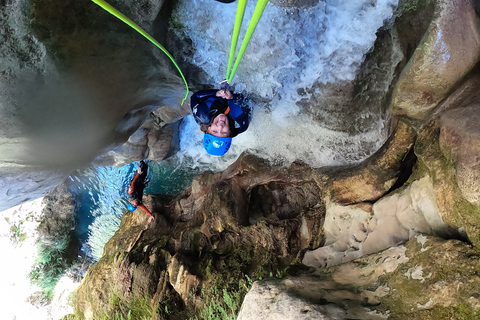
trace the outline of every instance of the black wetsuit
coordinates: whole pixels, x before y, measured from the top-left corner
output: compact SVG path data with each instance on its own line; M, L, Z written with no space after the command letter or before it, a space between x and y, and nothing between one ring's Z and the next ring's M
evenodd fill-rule
M131 182L130 187L129 185L128 196L129 200L137 199L139 205L140 203L141 205L142 201L144 188L145 188L147 184L147 180L148 166L143 160L141 161L140 162L140 167L143 173L139 174L136 172L134 177Z

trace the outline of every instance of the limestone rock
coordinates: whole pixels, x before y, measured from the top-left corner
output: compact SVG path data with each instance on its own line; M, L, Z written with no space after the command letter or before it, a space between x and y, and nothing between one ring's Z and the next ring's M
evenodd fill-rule
M394 184L399 177L402 161L407 155L415 140L415 131L408 125L402 122L398 122L394 132L390 138L378 152L362 163L349 169L336 170L327 174L332 177L331 196L332 201L344 204L350 204L368 201L374 201L378 199L388 191Z
M446 241L438 238L416 235L404 246L393 247L381 252L364 257L332 268L320 269L311 274L297 277L289 277L280 281L272 280L256 282L245 298L238 319L246 320L289 319L437 319L464 317L471 319L478 317L479 300L477 290L480 279L476 273L479 266L477 259L471 259L472 249L467 245L455 240Z
M132 118L136 117L138 119L124 118L122 125L126 125L123 122L130 122L130 126L138 129L130 135L127 141L119 146L100 155L93 161L93 165L108 166L122 166L132 162L142 160L146 158L155 161L160 161L166 158L175 148L178 136L178 123L164 126L160 129L154 125L154 120L150 118L145 119L144 116L149 110L148 109L138 112L143 116L132 116ZM137 122L140 124L133 124Z
M171 258L171 259L167 269L169 277L169 282L173 287L177 293L181 296L184 301L187 301L189 294L193 291L200 285L201 281L194 275L189 272L187 267L181 263L178 259L179 258L175 256Z
M281 281L269 280L255 283L244 299L238 318L243 320L254 319L264 320L271 319L383 319L389 319L389 313L382 310L377 310L376 306L380 303L380 299L389 295L391 289L384 285L380 285L377 281L380 276L393 272L409 260L405 253L405 247L394 247L382 252L334 268L319 270L313 274L296 277L289 277Z
M340 307L333 304L319 305L312 304L306 299L296 296L288 286L283 284L289 280L285 280L280 283L269 281L255 282L245 298L237 320L275 320L279 319L288 320L310 320L345 319L349 317L348 313ZM317 287L319 291L324 291L324 288L313 282L302 281L302 284L311 285ZM385 318L369 318L372 319L387 319Z
M461 191L464 198L473 204L480 205L480 129L478 124L480 123L480 104L476 103L463 108L459 108L447 111L441 115L441 126L439 139L441 148L447 159L451 159L454 163L456 174L456 181Z
M306 252L302 262L306 265L316 267L324 267L347 262L365 255L381 251L406 241L418 233L449 237L451 231L444 223L440 214L432 182L428 176L414 182L404 190L384 197L372 205L367 204L342 207L333 203L327 204L326 216L323 228L325 235L325 245L315 250Z
M446 241L432 237L418 236L407 243L406 255L409 260L399 268L398 272L387 274L384 279L390 289L390 295L380 299L385 309L389 309L396 318L421 319L444 319L448 313L453 318L465 317L473 319L478 317L478 307L479 303L476 284L480 279L476 274L479 265L476 259L471 259L472 250L467 244L454 240ZM457 307L462 304L462 311Z
M480 51L480 25L471 0L454 1L442 0L437 2L433 19L421 43L416 49L412 57L404 69L393 92L390 110L393 115L404 116L414 119L426 119L431 113L455 86L463 76L467 74L477 62Z
M471 242L475 245L480 243L480 238L477 227L480 223L480 207L469 201L475 201L468 193L469 188L476 185L474 181L470 187L464 182L473 180L459 180L457 170L465 170L461 167L457 167L456 158L459 158L459 163L465 162L468 174L474 174L475 168L471 159L462 160L461 155L464 141L471 141L466 144L474 143L468 147L475 149L474 139L468 140L475 136L476 129L467 134L465 130L467 122L457 121L461 119L465 120L465 116L459 108L456 112L460 115L458 119L452 114L453 110L445 112L445 119L440 115L425 125L419 133L415 149L418 160L411 179L419 179L424 176L429 176L432 180L439 210L443 219L447 225L458 230L465 230L460 232L461 238ZM452 138L457 139L456 133L466 134L466 139L452 141ZM464 105L465 101L459 101L459 105L463 105L465 109L470 105L475 105L469 97L469 103ZM459 124L458 129L451 130L450 124ZM447 126L442 129L444 119ZM450 122L449 118L456 119L455 122Z

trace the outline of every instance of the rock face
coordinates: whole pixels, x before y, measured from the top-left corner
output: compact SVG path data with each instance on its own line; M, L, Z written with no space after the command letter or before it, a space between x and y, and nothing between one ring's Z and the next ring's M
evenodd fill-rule
M175 308L175 318L183 319L204 308L207 303L203 294L238 286L239 279L256 278L280 271L297 259L302 250L322 242L322 236L319 232L324 213L324 206L317 181L322 181L317 172L302 165L295 165L288 169L272 169L255 157L244 155L225 172L214 174L206 172L195 178L192 187L174 199L152 196L144 202L155 213L155 223L147 225L145 214L139 212L125 213L121 227L105 247L103 258L89 269L76 295L76 310L87 320L107 314L122 313L143 297L152 300L155 312ZM114 299L116 304L109 304Z
M340 206L333 203L327 204L326 216L323 228L325 233L325 242L324 246L313 251L306 252L302 262L306 265L318 268L345 263L368 254L375 253L397 245L406 241L418 234L427 234L452 238L451 230L444 223L438 209L431 179L426 177L412 183L409 187L401 192L386 196L376 202L373 206L366 203L349 206Z
M440 134L439 141L441 149L446 158L452 161L455 165L456 181L464 198L473 204L480 205L480 168L480 129L478 126L480 119L479 113L480 109L480 103L471 104L466 107L449 110L441 115Z
M103 150L108 151L123 143L142 123L131 122L126 132L116 126L130 110L155 107L180 101L185 93L177 74L169 70L170 61L155 47L134 31L92 2L69 2L54 0L28 2L20 0L0 3L0 24L3 31L0 35L0 98L0 183L4 186L0 200L0 210L46 194L67 177L70 171L91 162ZM116 4L121 11L154 36L156 32L164 37L165 30L152 30L152 24L162 10L163 0L148 0L134 3ZM164 81L177 88L173 90L164 84Z
M433 19L419 46L415 50L411 59L403 70L392 95L392 102L390 108L391 113L398 116L404 116L412 119L425 120L454 87L473 67L477 63L480 52L480 24L472 2L468 0L456 1L436 1Z
M416 134L412 128L403 122L398 122L397 126L389 139L376 155L353 168L336 170L328 173L332 178L331 195L332 201L344 204L349 204L377 200L393 187L398 178L398 174L402 167L402 163L406 158L409 151L412 147L415 140Z
M475 319L478 315L479 300L476 288L480 279L473 270L478 270L478 261L470 259L471 249L465 244L454 240L446 241L431 237L417 236L403 246L395 247L333 268L321 269L307 276L257 282L252 287L251 291L247 294L237 319L245 320L252 319L270 320L277 319L444 319L449 317ZM311 301L322 301L317 304Z

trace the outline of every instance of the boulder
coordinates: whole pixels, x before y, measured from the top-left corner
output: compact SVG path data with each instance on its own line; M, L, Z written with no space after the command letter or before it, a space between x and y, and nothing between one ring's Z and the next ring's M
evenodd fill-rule
M361 294L356 295L345 290L334 289L335 283L326 281L323 282L317 279L309 277L300 277L298 278L290 278L280 281L276 280L260 281L255 282L243 301L237 320L315 320L340 319L364 319L379 320L388 319L387 314L375 314L366 310L361 304L367 297ZM330 303L320 304L313 303L310 301L321 301L321 299ZM340 305L342 302L347 304L348 310ZM314 293L310 296L307 292L309 287L313 289L308 293ZM331 299L337 303L332 303Z
M331 190L331 201L343 204L351 204L369 201L375 201L385 194L395 183L400 176L402 167L402 161L407 159L407 155L415 140L416 132L406 123L399 121L396 126L393 133L389 139L379 151L363 162L358 165L348 169L333 170L325 173L331 178L331 185L328 190Z
M477 63L480 52L480 23L471 0L450 1L446 0L439 0L436 5L434 16L426 33L402 72L393 92L390 108L390 112L397 116L402 116L417 120L425 120L438 105L473 67Z
M420 233L452 238L451 230L444 223L439 211L432 181L428 176L414 182L403 190L385 196L372 205L367 203L349 206L343 206L333 203L327 203L325 221L323 227L325 238L325 245L313 251L306 251L302 263L308 266L318 268L341 264L363 256L381 251L400 244Z

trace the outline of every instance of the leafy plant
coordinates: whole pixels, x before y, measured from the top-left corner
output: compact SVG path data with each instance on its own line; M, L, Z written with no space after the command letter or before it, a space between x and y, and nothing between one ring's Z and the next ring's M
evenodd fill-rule
M20 242L24 241L27 237L27 235L24 231L22 234L21 230L22 225L24 222L25 221L21 221L17 224L19 225L15 225L11 226L10 230L12 234L11 236L11 240L13 241Z
M244 296L250 289L253 283L252 279L247 275L245 275L246 280L241 280L238 285L238 288L232 289L225 288L221 289L221 295L217 287L215 287L213 289L202 287L199 296L205 300L204 308L194 317L188 320L235 320L240 309Z
M48 242L41 240L38 245L38 256L32 269L29 276L32 283L40 287L46 299L49 301L53 298L53 292L58 281L62 276L68 266L63 256L69 242L68 238L64 237L54 242Z
M152 319L156 313L156 310L151 306L150 299L144 296L138 296L132 300L129 305L129 310L128 315L131 315L132 319L147 320Z

